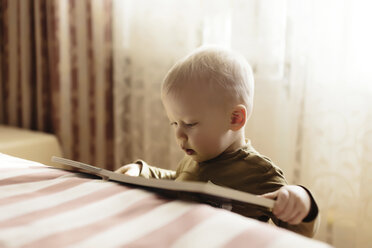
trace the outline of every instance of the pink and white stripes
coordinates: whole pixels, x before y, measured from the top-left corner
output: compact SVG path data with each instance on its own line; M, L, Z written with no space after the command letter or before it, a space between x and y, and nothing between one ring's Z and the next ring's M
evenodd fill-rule
M151 192L112 182L89 178L81 174L56 169L6 155L0 153L0 247L155 247L326 247L328 246L275 227L219 209L201 204L168 199Z

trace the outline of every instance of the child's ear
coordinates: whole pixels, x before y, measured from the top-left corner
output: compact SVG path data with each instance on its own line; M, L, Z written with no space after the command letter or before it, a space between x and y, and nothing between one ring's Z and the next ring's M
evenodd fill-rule
M234 107L232 112L231 115L230 127L232 131L237 131L243 127L244 127L245 124L247 119L247 110L245 106L243 105L238 105Z

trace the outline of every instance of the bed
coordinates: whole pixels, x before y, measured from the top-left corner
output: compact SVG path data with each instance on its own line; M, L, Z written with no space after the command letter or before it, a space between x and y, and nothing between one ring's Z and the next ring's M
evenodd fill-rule
M57 156L62 156L62 152L57 136L52 134L13 126L5 125L0 124L0 153L4 153L10 155L26 159L57 167L58 166L63 167L56 163L53 163L50 158L52 155Z
M168 199L155 193L123 184L107 181L81 173L58 169L35 162L0 153L0 247L318 247L329 247L327 244L304 237L274 226L241 216L222 209L218 209L204 204L188 202L174 199Z

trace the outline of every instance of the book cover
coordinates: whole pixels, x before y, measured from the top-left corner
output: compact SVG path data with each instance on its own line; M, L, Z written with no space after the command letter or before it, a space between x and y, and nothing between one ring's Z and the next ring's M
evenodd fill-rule
M134 177L125 175L76 161L53 156L51 161L79 169L80 171L98 176L106 180L110 180L127 184L139 186L159 193L168 197L179 198L185 200L201 202L206 203L215 207L225 208L230 210L234 204L248 204L257 205L269 209L273 208L274 200L269 199L245 192L217 185L210 182L172 181L174 180L152 179L148 179L140 177Z

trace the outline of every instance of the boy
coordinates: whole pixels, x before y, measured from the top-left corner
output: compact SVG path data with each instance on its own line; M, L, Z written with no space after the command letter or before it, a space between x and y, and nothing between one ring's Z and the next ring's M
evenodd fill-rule
M116 172L134 176L163 179L211 182L215 184L259 195L276 200L272 213L266 209L240 205L232 206L232 211L245 216L267 221L271 218L276 225L286 228L310 237L314 235L317 228L318 210L316 203L308 190L300 186L288 185L281 170L273 164L271 160L259 154L245 137L244 127L252 112L254 83L252 72L249 65L244 58L228 50L214 47L198 49L190 55L176 63L167 74L162 85L161 98L171 125L173 126L179 146L186 154L179 164L177 171L167 170L151 166L140 160L119 168Z

